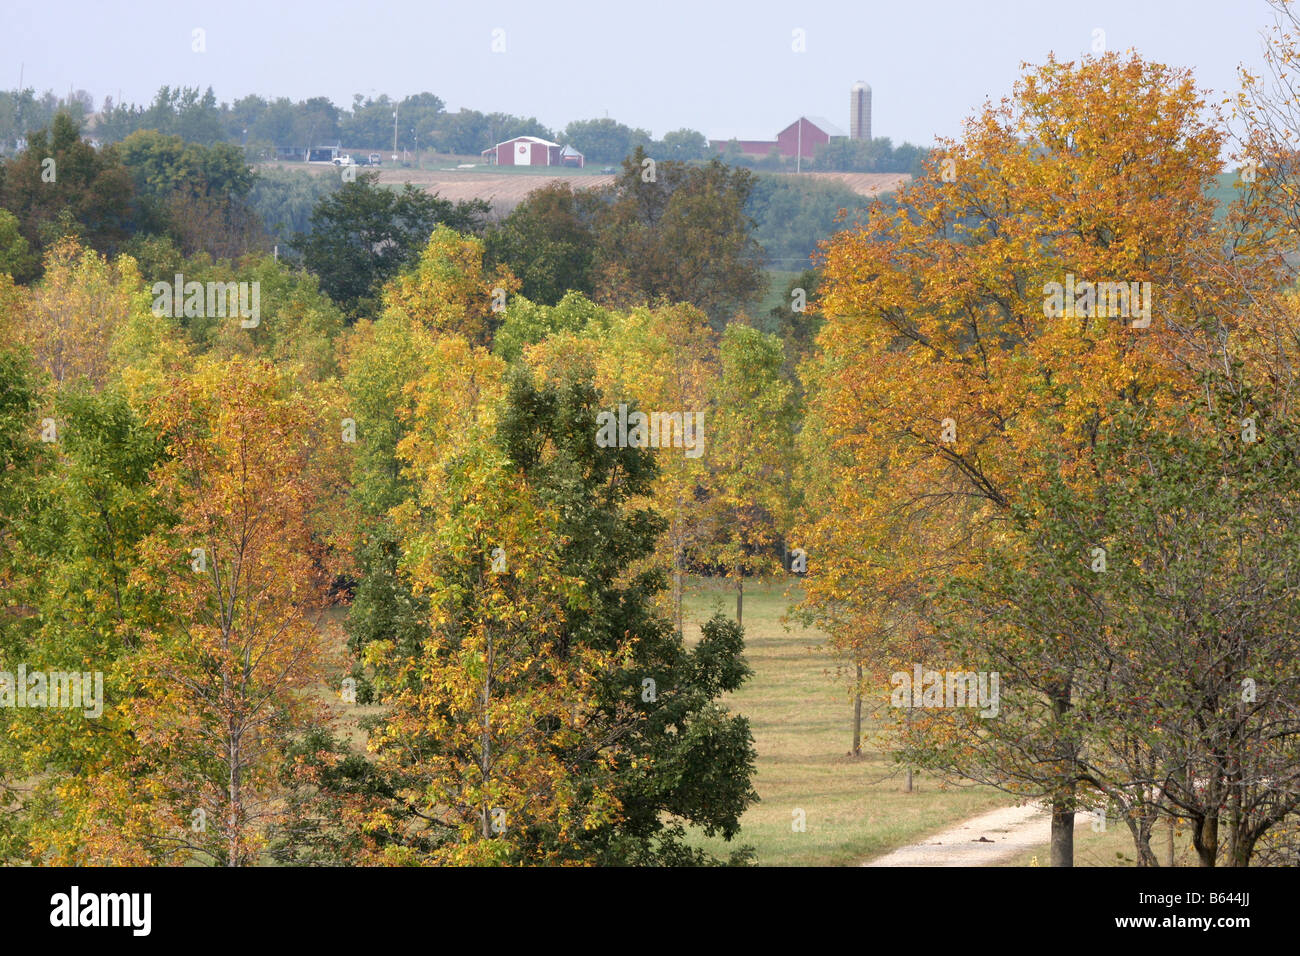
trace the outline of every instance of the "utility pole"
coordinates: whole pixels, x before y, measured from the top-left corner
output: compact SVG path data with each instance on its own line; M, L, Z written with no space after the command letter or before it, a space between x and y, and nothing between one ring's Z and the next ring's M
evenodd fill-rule
M395 102L394 115L394 128L393 151L393 155L394 161L396 161L398 134L398 108Z
M801 116L798 121L797 134L797 173L801 173L802 147L802 135L803 117Z
M20 63L20 76L17 93L15 100L16 109L15 120L15 141L24 135L24 131L22 123L22 102L23 80L25 65L25 61Z

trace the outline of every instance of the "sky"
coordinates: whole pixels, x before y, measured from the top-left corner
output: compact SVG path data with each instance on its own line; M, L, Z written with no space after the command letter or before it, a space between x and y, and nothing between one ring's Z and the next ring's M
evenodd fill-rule
M1261 33L1273 20L1266 0L930 0L830 2L679 0L528 0L524 2L401 0L362 2L274 0L134 0L4 0L0 8L0 89L22 85L66 95L70 88L129 102L148 103L161 85L210 87L227 103L250 93L299 99L321 95L348 107L354 95L436 93L450 108L535 116L557 131L571 120L607 116L658 136L677 128L697 129L710 138L768 139L801 115L824 116L848 132L849 86L862 79L873 88L873 135L925 145L959 135L963 118L1010 93L1023 62L1079 58L1101 38L1108 50L1134 49L1150 60L1193 69L1199 85L1222 93L1236 89L1238 64L1261 71ZM203 30L204 52L194 52L194 30Z

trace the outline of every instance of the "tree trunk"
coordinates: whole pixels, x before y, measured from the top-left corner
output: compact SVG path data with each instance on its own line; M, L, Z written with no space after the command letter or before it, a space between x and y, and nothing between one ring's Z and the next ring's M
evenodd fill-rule
M1251 831L1242 833L1233 843L1233 853L1230 864L1235 867L1248 867L1258 838L1258 833Z
M904 793L910 793L913 791L913 772L911 767L909 766L906 773ZM905 711L904 718L909 725L912 719L913 710L910 708Z
M1148 823L1139 824L1135 846L1138 858L1136 866L1154 868L1160 866L1159 861L1150 843L1151 835L1151 829Z
M1073 794L1055 797L1052 803L1050 857L1050 866L1055 867L1073 867L1073 850L1075 811L1073 807Z
M485 673L482 694L482 723L480 752L481 756L481 778L486 788L490 778L491 758L490 714L489 707L492 689L492 669L494 664L493 641L489 633L487 640ZM481 808L481 830L483 839L491 839L490 823L490 808L485 800Z
M1172 868L1175 864L1175 837L1176 821L1173 817L1169 817L1166 835L1166 860L1165 865Z
M1194 821L1193 832L1193 843L1198 855L1199 867L1215 867L1217 860L1218 838L1218 819L1216 815L1203 817Z
M1061 732L1054 730L1055 739L1062 782L1052 795L1051 818L1050 866L1073 868L1074 833L1077 760L1077 751L1068 739L1056 735ZM1062 721L1072 708L1072 682L1068 677L1062 686L1055 688L1051 695L1053 711L1057 721Z
M738 625L743 625L743 605L744 597L743 576L742 569L738 568L736 570L737 591L736 604L736 615Z
M676 630L679 635L683 633L684 624L683 615L682 555L679 548L674 553L673 593L672 597Z
M856 666L856 678L854 698L854 718L852 755L856 758L861 756L861 724L862 702L861 690L862 672L862 666L859 661Z
M228 791L229 806L227 826L227 866L232 867L241 865L240 854L242 783L240 744L238 737L238 732L228 721L228 750L229 768Z

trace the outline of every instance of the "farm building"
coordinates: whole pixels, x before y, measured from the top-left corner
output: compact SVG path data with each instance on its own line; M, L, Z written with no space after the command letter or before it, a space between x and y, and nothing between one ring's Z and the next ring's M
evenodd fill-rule
M341 151L341 144L337 144L332 146L322 146L310 149L307 158L308 162L331 162L339 156Z
M502 166L550 166L575 165L581 167L583 163L582 154L568 147L561 147L560 144L532 136L518 136L482 151L482 156L487 163Z
M583 154L570 146L566 145L561 149L561 165L568 166L574 166L578 168L583 168L585 164L585 160Z
M815 155L817 148L835 138L845 137L844 132L827 120L819 117L802 117L779 132L773 141L736 141L742 153L762 157L767 155L775 148L781 156L811 158ZM719 152L726 151L731 141L726 140L710 140L711 148Z

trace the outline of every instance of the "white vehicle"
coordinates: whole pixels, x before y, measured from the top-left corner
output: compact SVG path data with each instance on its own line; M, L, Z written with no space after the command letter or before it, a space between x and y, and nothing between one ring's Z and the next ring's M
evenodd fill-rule
M333 164L337 166L352 166L357 164L349 154L344 154L337 157L332 160Z

